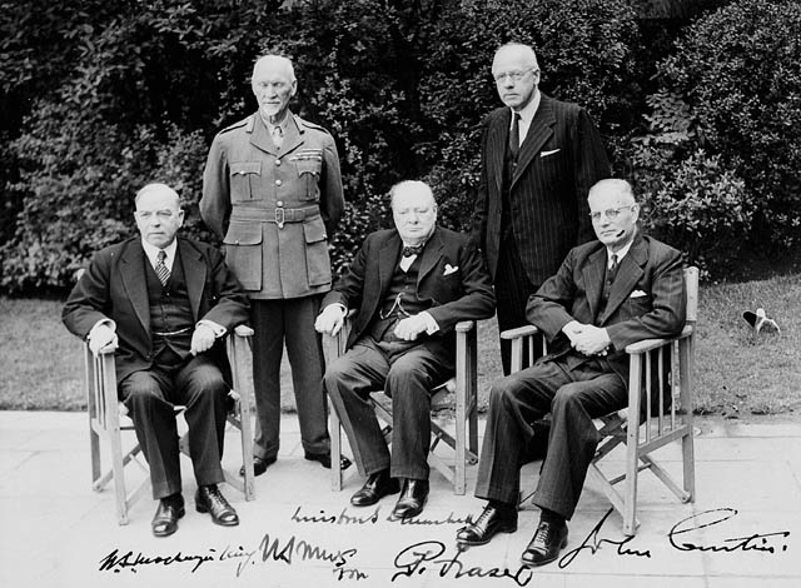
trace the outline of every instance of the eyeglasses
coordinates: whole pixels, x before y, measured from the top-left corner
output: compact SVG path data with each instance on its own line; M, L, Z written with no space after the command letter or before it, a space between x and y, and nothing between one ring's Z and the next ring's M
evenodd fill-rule
M147 220L151 219L154 215L161 220L168 220L172 218L178 212L168 209L162 209L164 210L152 211L136 211L136 215L143 220Z
M592 221L596 222L601 219L602 214L610 220L615 220L623 210L635 208L636 204L635 205L623 206L623 207L607 209L603 211L590 212L589 215L591 217Z
M526 74L533 71L537 71L536 68L528 68L530 69L499 73L499 74L493 76L496 83L501 83L505 82L507 78L514 82L520 81Z

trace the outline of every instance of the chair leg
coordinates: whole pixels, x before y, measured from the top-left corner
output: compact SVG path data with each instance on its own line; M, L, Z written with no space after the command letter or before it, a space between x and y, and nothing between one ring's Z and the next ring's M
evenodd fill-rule
M341 491L343 483L341 465L339 457L342 452L341 425L335 409L329 399L329 431L331 447L331 487L333 491Z
M626 536L633 536L636 532L636 502L639 465L639 443L640 405L642 362L642 355L632 355L630 361L629 388L629 411L627 427L627 440L626 475L624 493L623 531Z
M680 377L680 400L684 415L684 420L687 431L682 438L683 476L684 488L688 495L687 502L694 502L695 498L694 437L693 425L692 380L693 369L692 362L694 357L692 346L694 342L692 336L679 343L681 372Z

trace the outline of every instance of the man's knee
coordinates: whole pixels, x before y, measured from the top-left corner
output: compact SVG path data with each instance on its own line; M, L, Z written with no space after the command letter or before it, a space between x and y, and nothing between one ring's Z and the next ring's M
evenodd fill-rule
M556 413L563 411L569 411L574 408L581 406L581 397L583 393L586 393L586 389L576 382L563 385L559 388L553 398L551 404L551 412Z
M327 365L324 373L323 380L326 389L329 393L339 391L340 384L344 383L352 372L352 366L350 361L343 355Z
M490 391L489 404L491 410L506 410L517 403L519 397L525 389L520 380L513 376L507 376L493 383Z
M187 403L191 403L193 398L197 399L204 398L214 399L219 398L224 399L229 390L229 386L225 381L220 370L217 366L210 364L205 364L196 367L188 378L188 384L187 391L190 396Z
M128 404L132 406L147 406L155 402L164 402L164 397L157 379L147 372L142 371L131 374L124 382L122 386L123 400Z

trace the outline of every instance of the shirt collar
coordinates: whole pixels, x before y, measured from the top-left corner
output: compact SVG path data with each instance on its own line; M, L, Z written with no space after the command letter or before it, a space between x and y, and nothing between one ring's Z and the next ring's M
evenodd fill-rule
M530 102L524 106L524 108L519 111L512 110L513 116L515 112L520 115L521 123L527 126L531 123L537 111L541 101L541 93L538 88L535 88L534 96Z
M612 252L611 249L607 248L607 266L609 267L611 264L611 257L613 254L617 256L618 265L626 255L630 249L635 239L633 239L617 252Z
M158 261L158 254L161 249L149 243L142 237L141 241L143 249L152 266L155 268ZM175 258L177 247L177 237L164 249L166 254L165 263L166 267L171 270Z
M283 134L285 135L288 128L289 123L290 119L295 119L291 111L287 110L284 117L277 125L269 122L266 117L265 118L259 109L259 115L266 128L272 133L273 129L277 127L281 128Z

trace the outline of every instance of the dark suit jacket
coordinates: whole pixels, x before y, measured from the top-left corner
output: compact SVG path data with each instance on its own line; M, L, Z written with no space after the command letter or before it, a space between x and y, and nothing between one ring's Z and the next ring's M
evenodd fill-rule
M670 337L680 333L685 323L686 296L680 252L652 238L638 235L627 254L620 263L617 276L611 288L608 302L603 312L599 312L607 262L606 247L597 240L572 249L555 275L548 279L529 300L527 308L527 319L542 330L552 344L546 359L559 358L570 351L570 342L560 330L571 320L606 328L613 346L607 357L612 369L628 383L628 361L624 350L627 345L644 339Z
M460 320L489 318L494 312L495 298L484 261L467 236L438 226L421 254L417 291L418 297L432 301L432 306L428 311L439 325L441 335L452 338L454 325ZM351 347L363 335L378 312L400 257L402 241L396 229L378 231L369 235L347 271L323 300L322 307L338 302L349 308L358 308L347 346Z
M570 248L593 238L587 201L588 190L595 182L610 176L609 164L598 132L585 110L575 104L558 101L542 94L541 101L518 155L518 164L511 179L512 228L520 259L531 282L537 286L554 274ZM503 167L512 111L506 106L492 112L484 122L481 174L474 215L472 237L485 252L493 279L496 274L502 229L501 220Z
M110 318L116 322L119 347L115 355L117 380L121 381L132 372L150 369L153 359L153 349L145 270L147 261L142 245L138 236L104 249L94 256L89 267L74 287L63 309L62 320L70 332L85 339L94 325L101 319ZM220 253L210 245L178 237L178 253L182 262L190 301L195 321L206 318L231 330L248 319L249 303L242 287L225 264ZM223 345L218 342L210 351L225 371L227 367Z

